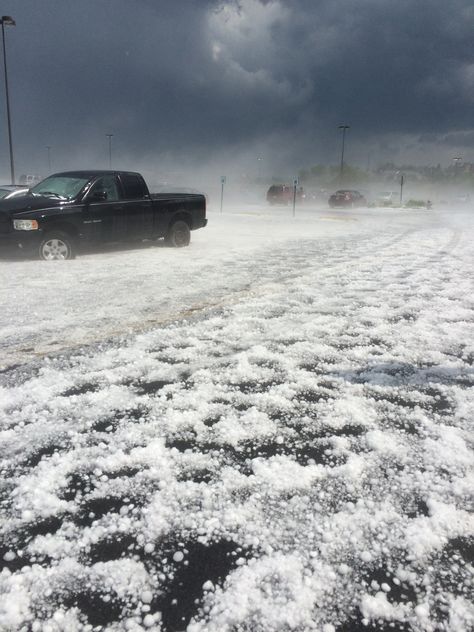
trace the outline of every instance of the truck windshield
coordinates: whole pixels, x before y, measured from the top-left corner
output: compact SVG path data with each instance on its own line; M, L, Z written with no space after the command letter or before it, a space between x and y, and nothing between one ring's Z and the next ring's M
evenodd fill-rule
M57 197L59 198L68 200L76 197L83 187L87 184L88 180L87 178L82 178L63 176L52 176L47 178L34 187L29 190L34 195Z

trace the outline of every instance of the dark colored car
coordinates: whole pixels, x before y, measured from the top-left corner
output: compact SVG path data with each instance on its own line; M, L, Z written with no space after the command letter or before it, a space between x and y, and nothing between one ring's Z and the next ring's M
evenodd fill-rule
M164 237L167 244L176 247L188 246L190 239L190 231L207 226L205 197L200 194L172 193L150 194L142 176L138 173L118 171L77 171L54 174L30 189L23 195L10 199L0 200L0 245L17 247L29 254L36 254L43 260L73 258L81 244L96 242L117 242Z
M272 205L287 205L293 202L294 193L294 189L293 185L272 185L269 189L266 196L267 201ZM302 187L297 187L296 192L296 201L301 201L304 197L304 192Z
M355 190L339 190L330 196L328 203L331 208L360 207L367 206L367 201L365 197L359 192Z
M21 185L10 185L0 185L0 199L10 199L10 198L25 194L29 188Z

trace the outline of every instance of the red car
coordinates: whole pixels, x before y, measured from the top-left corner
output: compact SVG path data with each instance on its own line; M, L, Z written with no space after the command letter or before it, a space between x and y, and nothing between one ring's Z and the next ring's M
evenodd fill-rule
M356 207L367 206L367 201L365 197L359 192L354 190L339 190L330 196L328 203L330 207L333 208Z
M266 196L267 201L272 205L287 205L293 203L294 189L293 185L272 185L269 189ZM299 202L304 199L304 192L302 187L297 187L296 194L296 201Z

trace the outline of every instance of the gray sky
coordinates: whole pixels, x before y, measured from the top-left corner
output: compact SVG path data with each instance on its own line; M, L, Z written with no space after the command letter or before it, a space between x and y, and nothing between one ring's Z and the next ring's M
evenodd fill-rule
M351 124L347 139L347 162L364 166L387 160L449 165L455 155L474 162L474 6L471 0L250 0L224 2L200 0L4 0L1 10L16 19L17 27L6 27L7 49L16 169L17 173L48 173L46 146L50 144L53 170L80 167L108 167L107 133L113 133L113 166L154 170L157 174L209 166L215 170L244 169L269 173L279 170L294 171L317 162L338 163L340 147L339 123ZM8 181L9 167L3 82L0 86L0 173Z

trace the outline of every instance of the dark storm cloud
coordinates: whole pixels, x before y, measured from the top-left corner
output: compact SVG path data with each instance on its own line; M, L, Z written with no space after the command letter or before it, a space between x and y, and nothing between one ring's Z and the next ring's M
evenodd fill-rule
M411 135L411 143L423 145L425 135L430 133L439 147L472 138L474 98L474 9L470 0L358 0L266 0L215 1L209 0L54 0L25 0L21 3L5 2L3 11L16 19L17 27L7 27L7 44L16 153L24 171L45 162L45 145L52 145L56 166L103 160L106 155L105 133L113 132L116 155L133 162L153 155L178 157L190 154L204 161L228 148L230 152L244 151L250 147L277 146L280 137L283 153L309 155L316 144L321 155L334 140L336 124L350 121L353 144L396 142ZM3 147L6 140L4 126L0 130ZM0 155L5 172L8 158Z
M302 0L293 5L292 16L296 21L281 27L280 31L286 42L300 40L302 49L310 56L306 63L302 54L299 59L312 79L314 89L313 96L324 116L335 120L343 115L350 116L362 130L371 131L407 132L419 130L435 130L449 126L460 128L473 123L470 111L474 97L472 77L474 54L472 31L474 24L474 11L471 3L458 0L453 2L400 0L393 2L374 0L355 3L351 1L319 2L313 20L309 24L304 18L315 4Z

